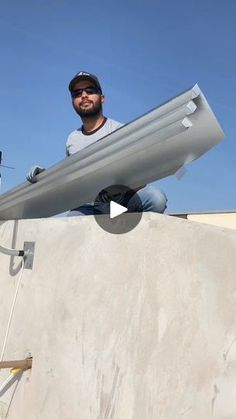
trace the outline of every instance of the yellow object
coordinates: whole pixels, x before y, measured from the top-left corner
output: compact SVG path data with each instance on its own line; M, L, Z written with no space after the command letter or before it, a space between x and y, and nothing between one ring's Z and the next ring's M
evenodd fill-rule
M19 368L12 368L10 371L13 376L15 376L20 373L24 371L23 370Z

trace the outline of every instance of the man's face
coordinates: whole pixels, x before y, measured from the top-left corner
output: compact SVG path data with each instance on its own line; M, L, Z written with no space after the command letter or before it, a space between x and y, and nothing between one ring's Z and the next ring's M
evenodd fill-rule
M102 111L102 105L104 102L104 96L99 92L94 94L90 94L83 90L82 94L78 97L72 98L72 103L75 110L80 116L81 117L90 117L95 116L101 113ZM88 80L89 81L80 81L76 83L73 89L73 91L75 91L81 89L85 89L91 87L96 87L94 83L93 82Z

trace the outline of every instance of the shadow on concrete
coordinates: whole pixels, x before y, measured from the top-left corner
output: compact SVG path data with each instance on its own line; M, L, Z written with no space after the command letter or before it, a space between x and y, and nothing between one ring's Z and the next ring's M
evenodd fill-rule
M12 256L10 257L10 261L9 272L11 276L13 276L17 275L20 270L22 266L22 260L19 261L19 258L16 256ZM12 239L11 247L12 249L16 249L17 236L18 230L18 220L15 220L14 223Z

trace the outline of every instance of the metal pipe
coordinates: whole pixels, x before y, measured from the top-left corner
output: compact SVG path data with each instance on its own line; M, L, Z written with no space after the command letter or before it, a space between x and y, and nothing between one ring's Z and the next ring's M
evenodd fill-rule
M24 250L18 250L14 249L6 248L0 245L0 252L7 255L14 256L19 256L23 257L25 253Z

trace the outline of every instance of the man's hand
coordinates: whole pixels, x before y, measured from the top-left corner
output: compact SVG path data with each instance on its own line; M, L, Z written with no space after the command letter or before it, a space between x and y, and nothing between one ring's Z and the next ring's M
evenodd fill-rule
M98 196L98 201L96 202L102 203L100 202L104 203L108 203L110 202L112 198L107 191L108 190L103 189L102 192L101 190Z
M37 175L44 171L46 169L39 166L35 166L31 168L26 178L30 183L36 183L37 181Z

